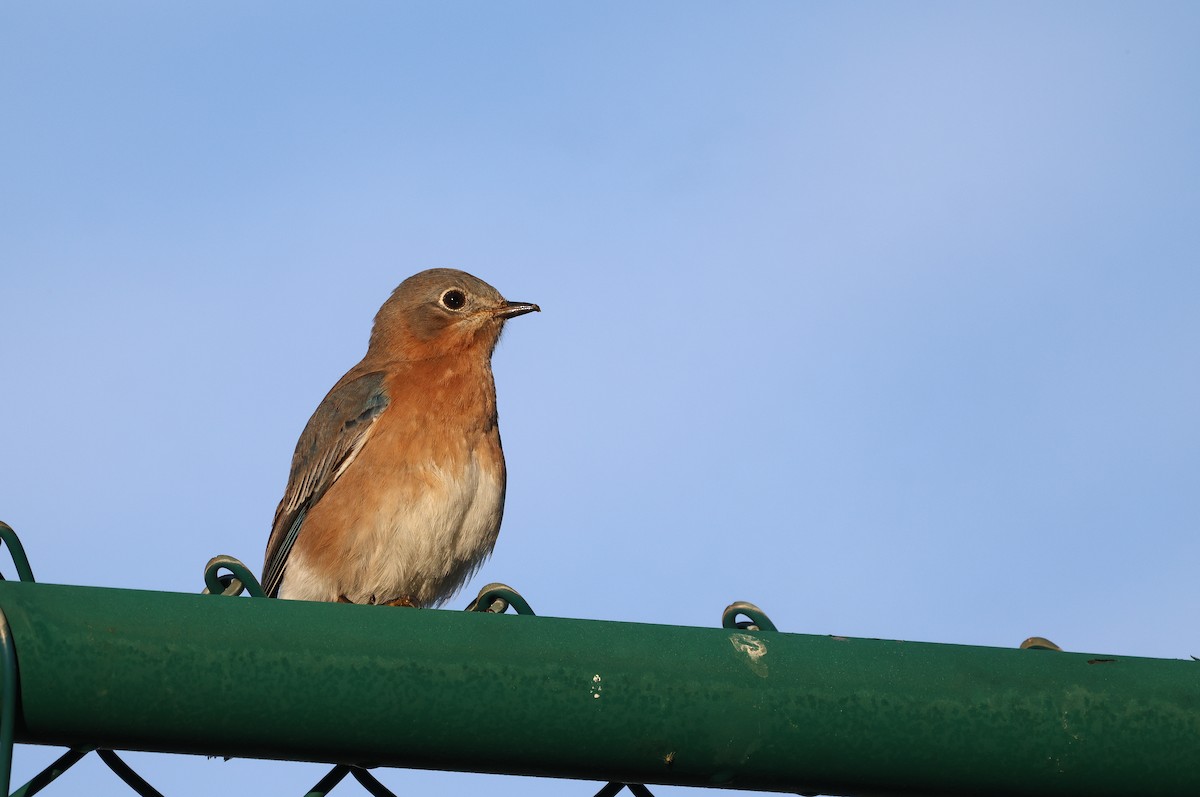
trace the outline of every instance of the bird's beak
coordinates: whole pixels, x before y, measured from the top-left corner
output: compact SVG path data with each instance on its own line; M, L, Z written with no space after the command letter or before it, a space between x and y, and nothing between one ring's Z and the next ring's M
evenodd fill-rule
M518 302L507 302L493 312L494 317L505 319L509 319L532 312L540 312L540 308L537 304Z

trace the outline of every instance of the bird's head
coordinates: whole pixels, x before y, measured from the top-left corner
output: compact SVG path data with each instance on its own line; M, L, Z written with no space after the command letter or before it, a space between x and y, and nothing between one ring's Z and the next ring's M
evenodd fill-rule
M423 271L408 278L398 286L376 315L370 343L372 353L383 350L408 360L412 360L477 351L489 357L497 342L505 320L541 309L536 304L508 301L492 286L468 273L454 269L438 268Z

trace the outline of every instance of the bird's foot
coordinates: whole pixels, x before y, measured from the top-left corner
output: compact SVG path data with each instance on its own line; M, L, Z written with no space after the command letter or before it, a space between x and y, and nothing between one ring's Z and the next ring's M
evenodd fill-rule
M368 600L366 605L400 606L414 608L419 608L419 605L410 597L406 596L383 602L378 602L373 595ZM335 602L339 603L354 604L355 602L351 600L344 594L339 594Z

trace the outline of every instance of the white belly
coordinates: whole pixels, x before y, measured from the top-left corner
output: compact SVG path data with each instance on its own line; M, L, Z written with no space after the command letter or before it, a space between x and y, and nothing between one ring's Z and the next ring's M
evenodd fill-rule
M279 594L281 598L333 601L343 595L353 603L381 603L406 598L420 606L437 606L450 597L471 577L493 549L501 521L504 496L503 474L483 467L473 456L457 478L451 478L443 469L431 466L420 469L417 474L423 487L415 496L411 490L382 490L382 505L359 521L343 538L347 545L338 573L318 572L307 565L298 550L292 554Z

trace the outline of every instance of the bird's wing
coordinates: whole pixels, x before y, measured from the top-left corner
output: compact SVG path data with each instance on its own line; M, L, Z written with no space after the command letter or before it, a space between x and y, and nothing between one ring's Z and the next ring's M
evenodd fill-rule
M316 503L333 484L366 443L374 424L389 403L383 372L371 372L335 387L325 398L313 414L298 441L287 488L277 509L266 552L262 585L267 596L277 596L292 548L300 532L309 508Z

